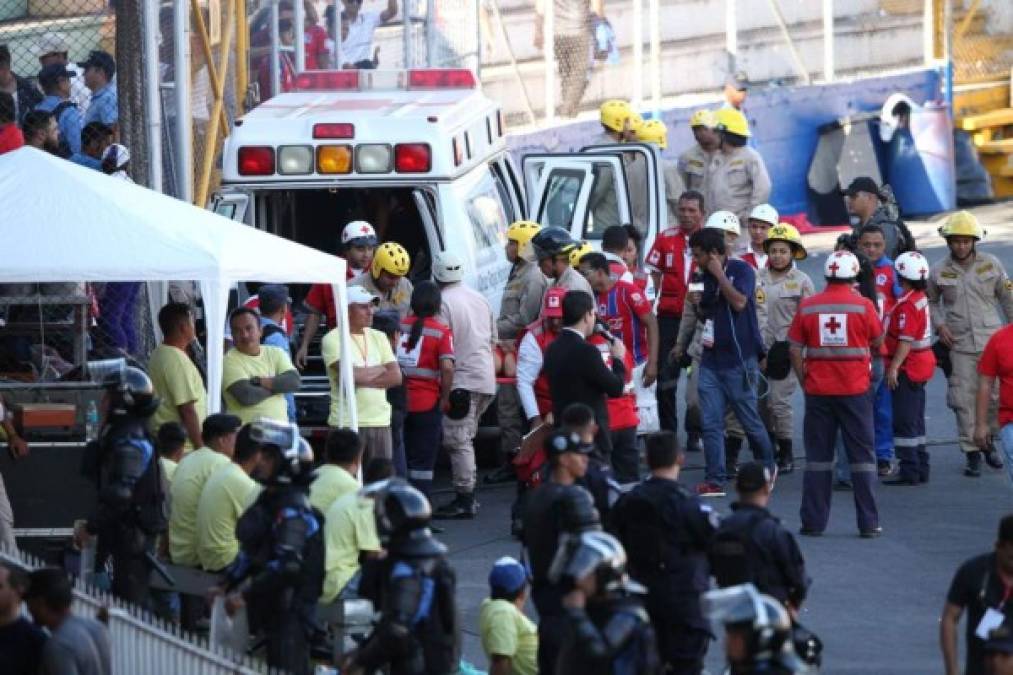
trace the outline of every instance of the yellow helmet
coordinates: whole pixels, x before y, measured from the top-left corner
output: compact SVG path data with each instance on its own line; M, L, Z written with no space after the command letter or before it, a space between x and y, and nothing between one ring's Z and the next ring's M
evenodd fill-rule
M984 239L985 231L981 226L976 217L971 213L965 210L962 210L950 215L945 222L938 230L939 234L944 238L952 236L968 236L978 240Z
M702 126L712 129L716 127L717 123L714 113L708 109L703 109L695 111L690 118L689 123L690 127Z
M751 135L749 129L748 122L745 117L738 109L730 108L722 108L716 111L715 116L717 129L748 138Z
M520 220L513 223L507 228L506 235L508 240L516 243L522 248L529 243L532 238L541 230L541 225L535 221Z
M374 278L379 277L381 270L398 277L404 277L410 269L410 257L406 250L399 244L395 242L385 242L376 249L371 266L371 273Z
M629 103L622 100L613 99L604 102L600 107L600 120L602 124L609 129L616 132L622 132L627 130L627 123L630 130L636 130L643 122L641 116L633 110Z
M644 121L636 131L637 140L645 142L657 144L663 150L667 148L667 127L662 120L652 120Z
M569 261L571 266L575 268L579 266L581 258L588 254L596 251L588 241L582 241L578 246L574 246L569 252Z
M782 241L789 244L793 252L793 258L796 260L804 260L807 256L807 252L804 246L799 232L794 226L788 223L782 222L770 228L766 239L763 244L764 252L768 252L769 245L775 241Z

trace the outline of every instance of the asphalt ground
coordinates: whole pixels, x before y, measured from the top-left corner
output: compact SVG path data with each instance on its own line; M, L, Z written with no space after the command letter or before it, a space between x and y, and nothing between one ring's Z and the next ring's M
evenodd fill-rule
M946 382L938 369L927 390L926 424L932 463L931 483L920 487L878 487L876 494L884 535L874 540L859 539L851 492L834 492L830 524L822 538L798 537L813 581L801 620L825 642L823 673L929 674L943 672L938 642L938 620L952 576L962 560L991 549L1000 517L1013 510L1013 492L1004 472L985 469L981 479L963 477L964 457L955 444L956 422L945 402ZM487 575L494 561L502 555L518 556L520 544L509 535L509 509L515 493L515 485L479 486L480 514L472 521L441 521L446 530L440 537L450 548L450 558L458 574L458 599L464 627L464 658L480 668L487 666L478 635L479 605L488 594ZM1013 270L1013 202L974 209L990 234L980 248L998 256L1008 270ZM798 532L802 471L779 478L770 508L792 532ZM800 265L822 288L822 264L838 233L820 233L804 237L811 256ZM945 256L945 245L935 232L942 219L910 224L922 250L932 263ZM691 453L684 471L682 482L691 486L702 479L703 454ZM802 456L802 394L796 394L795 440L796 457ZM722 672L721 644L712 644L706 660L711 673ZM722 512L728 512L732 497L710 500Z

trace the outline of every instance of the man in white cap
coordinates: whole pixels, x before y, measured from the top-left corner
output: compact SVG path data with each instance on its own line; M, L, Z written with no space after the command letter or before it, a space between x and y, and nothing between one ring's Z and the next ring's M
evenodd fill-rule
M36 54L42 68L52 64L64 65L66 69L74 74L70 79L71 86L70 99L77 107L82 118L90 103L91 93L84 82L83 71L76 63L70 61L68 57L69 47L65 34L57 32L47 32L40 38L36 48Z

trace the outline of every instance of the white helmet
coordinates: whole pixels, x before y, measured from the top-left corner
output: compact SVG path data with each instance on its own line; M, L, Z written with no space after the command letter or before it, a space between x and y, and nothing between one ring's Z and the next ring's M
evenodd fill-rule
M768 204L764 203L753 208L749 215L749 219L761 221L769 224L773 226L779 224L779 214L775 208Z
M433 276L436 281L443 283L453 283L461 281L464 275L464 268L462 260L454 253L447 251L443 251L436 254L433 261L432 270Z
M828 256L824 268L824 274L826 278L848 280L856 278L859 273L860 268L860 264L856 256L850 252L845 250L832 252Z
M375 230L371 224L362 220L350 221L344 228L341 237L341 243L343 247L352 246L376 246L378 241Z
M929 264L926 258L920 253L916 251L910 251L901 254L895 261L895 268L899 276L910 281L927 280L929 272Z
M706 228L710 228L719 229L736 235L740 235L740 223L738 218L733 212L722 210L713 213L709 216L704 226Z

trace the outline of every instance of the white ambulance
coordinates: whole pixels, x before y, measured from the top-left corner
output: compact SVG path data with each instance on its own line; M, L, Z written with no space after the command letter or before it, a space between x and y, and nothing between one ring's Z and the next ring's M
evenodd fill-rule
M375 225L380 240L401 242L412 258L411 280L429 278L433 252L453 250L466 262L465 282L487 295L496 312L509 269L503 250L506 229L514 220L527 219L567 228L575 238L596 242L607 225L633 222L633 210L649 246L665 218L664 183L660 179L658 154L653 146L634 144L597 146L566 154L531 154L522 158L519 172L505 142L503 120L499 105L482 94L471 70L423 69L402 71L306 71L295 76L295 90L266 101L238 120L224 147L221 189L210 207L223 215L328 252L335 252L342 227L351 220L364 219ZM640 194L630 194L625 166L642 166Z

